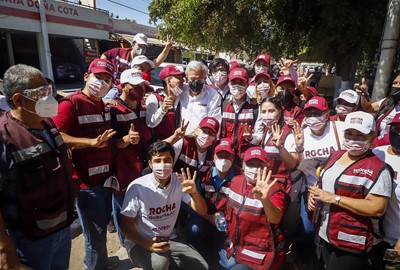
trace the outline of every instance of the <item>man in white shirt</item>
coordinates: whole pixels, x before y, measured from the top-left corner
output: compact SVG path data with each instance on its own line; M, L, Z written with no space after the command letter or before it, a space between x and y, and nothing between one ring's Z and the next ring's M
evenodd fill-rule
M201 120L205 117L214 117L221 123L221 96L213 89L209 86L204 84L208 71L206 66L202 62L196 61L191 61L188 65L186 69L187 84L184 84L183 92L180 97L181 111L181 119L188 123L189 120L189 125L186 130L186 134L191 134L198 126Z
M174 228L182 201L201 215L205 214L207 210L206 203L195 187L196 172L192 177L188 170L187 175L182 168L182 175L172 173L174 154L172 145L163 141L157 141L149 147L149 165L153 172L137 179L130 184L126 192L120 218L121 228L128 241L124 241L130 258L135 265L145 269L169 269L169 266L180 269L208 269L207 263L198 252L185 241L175 234Z

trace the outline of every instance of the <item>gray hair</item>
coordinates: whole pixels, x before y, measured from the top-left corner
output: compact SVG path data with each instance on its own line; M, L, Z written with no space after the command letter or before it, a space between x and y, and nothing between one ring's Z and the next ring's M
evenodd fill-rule
M208 73L208 68L202 62L198 61L191 61L187 66L185 72L187 77L188 73L188 71L192 70L195 71L203 71L206 77Z
M5 73L3 79L3 89L8 105L13 109L16 107L12 100L12 96L16 93L21 93L23 90L31 88L31 80L39 76L43 78L43 75L41 71L34 67L22 64L18 64L10 67Z

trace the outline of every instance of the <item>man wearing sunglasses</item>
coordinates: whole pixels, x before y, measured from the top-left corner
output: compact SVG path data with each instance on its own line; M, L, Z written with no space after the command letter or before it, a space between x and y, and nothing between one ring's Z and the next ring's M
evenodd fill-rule
M11 111L5 113L0 116L0 241L0 269L7 269L63 269L69 269L71 242L70 224L73 220L72 167L71 153L50 117L56 115L58 104L52 95L53 87L48 85L41 72L35 68L25 65L16 65L9 68L4 75L4 93Z
M111 217L111 205L112 187L115 182L113 174L113 155L114 151L113 144L110 140L116 132L112 129L110 112L101 99L110 89L114 72L114 65L106 59L96 59L90 64L88 72L83 75L86 83L83 90L72 93L60 102L57 116L53 118L65 142L72 150L72 155L74 166L74 177L80 184L80 190L76 207L83 229L86 253L84 262L88 270L99 269L106 269L117 264L118 260L107 258L106 237L107 225Z

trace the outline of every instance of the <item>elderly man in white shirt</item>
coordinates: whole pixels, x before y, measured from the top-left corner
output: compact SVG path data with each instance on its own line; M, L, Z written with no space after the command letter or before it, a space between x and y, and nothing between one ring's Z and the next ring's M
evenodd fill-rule
M186 68L186 73L187 83L184 84L183 92L180 97L181 111L181 120L189 121L189 125L186 130L186 134L191 134L198 126L201 120L205 117L214 117L221 123L221 97L216 91L207 85L205 85L205 81L208 71L207 67L202 62L196 61L191 61Z

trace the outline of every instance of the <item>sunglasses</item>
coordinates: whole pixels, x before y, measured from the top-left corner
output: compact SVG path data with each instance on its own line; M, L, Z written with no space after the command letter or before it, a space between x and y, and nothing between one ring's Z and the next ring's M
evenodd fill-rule
M50 84L46 84L48 85L44 85L37 88L31 89L26 89L22 91L23 95L32 99L38 100L39 99L53 94L54 90L52 85Z

